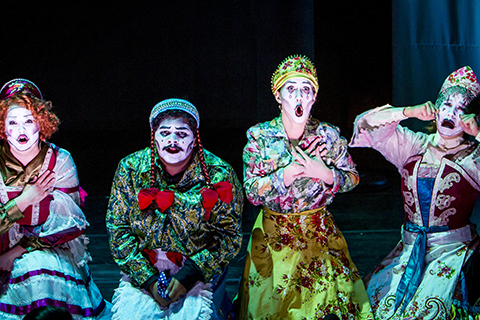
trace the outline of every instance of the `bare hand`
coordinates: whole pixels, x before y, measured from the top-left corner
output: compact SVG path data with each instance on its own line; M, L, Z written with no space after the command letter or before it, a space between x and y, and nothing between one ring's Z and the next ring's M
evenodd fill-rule
M165 299L161 297L158 293L158 281L154 281L149 287L149 290L151 294L156 301L159 305L166 308L167 307L170 305L171 301Z
M301 148L297 147L296 149L298 153L293 152L293 155L296 160L301 168L303 168L303 172L297 175L297 177L304 177L317 178L323 181L328 184L333 184L333 173L325 164L322 158L322 153L325 154L327 150L324 148L321 154L320 148L316 148L315 151L314 157L309 157Z
M283 175L283 180L284 184L286 187L290 186L293 182L304 170L301 166L299 166L293 162L284 168Z
M7 271L12 271L14 262L16 259L21 257L23 253L27 252L26 251L25 249L18 245L16 245L16 246L0 255L0 270Z
M438 111L437 107L432 103L432 102L428 101L426 103L418 105L413 106L405 107L403 112L406 117L413 118L411 117L417 118L420 120L427 121L434 120Z
M316 156L316 152L318 148L321 157L323 158L327 152L326 145L326 143L325 142L321 143L322 139L321 137L316 137L313 141L305 151L310 157L312 157Z
M55 172L47 170L35 179L33 183L26 184L21 194L15 200L19 208L22 212L29 206L41 201L53 190L53 186L55 182Z
M476 116L475 114L465 114L461 115L460 127L462 128L464 132L474 137L476 137L480 131L479 125L477 121Z
M174 302L185 295L187 292L186 288L176 279L172 278L168 287L166 291L172 302Z

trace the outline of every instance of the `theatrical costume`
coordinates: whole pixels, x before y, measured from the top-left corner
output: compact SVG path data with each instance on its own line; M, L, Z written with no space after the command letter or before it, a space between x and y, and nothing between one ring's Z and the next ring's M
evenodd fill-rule
M241 213L243 209L243 191L232 167L220 158L203 149L204 163L213 187L219 194L218 201L216 194L210 205L207 205L205 192L208 188L199 152L192 152L193 159L186 170L172 177L162 169L158 153L147 148L127 156L121 161L115 175L106 219L111 249L114 259L124 274L120 286L115 292L113 300L114 319L222 319L227 317L231 311L231 304L225 292L226 267L239 251L242 239L241 228ZM199 273L199 281L188 291L185 297L165 308L161 308L146 290L148 283L157 278L163 270L167 276L183 278L186 273L195 271ZM218 187L228 181L232 191L223 194ZM187 103L177 98L173 108L178 108ZM155 198L156 206L146 206ZM223 197L229 194L231 199Z
M310 117L306 123L302 137L298 140L289 140L281 116L270 121L261 123L250 128L247 133L248 142L243 151L245 193L250 203L263 207L255 222L247 249L247 259L236 303L240 319L322 319L331 312L342 319L373 319L362 279L350 257L345 239L327 208L337 192L347 192L358 184L358 175L353 162L347 151L347 141L340 136L338 128ZM320 179L305 177L296 179L289 187L284 185L284 170L294 159L292 152L297 144L303 151L314 143L326 145L325 163L333 172L333 185L328 185ZM310 63L305 57L302 63ZM286 63L295 65L295 61ZM313 64L308 70L313 70Z
M79 206L86 194L80 189L76 168L72 158L68 152L52 144L41 142L40 151L25 167L11 154L9 143L3 142L0 153L0 249L3 254L16 245L21 246L28 251L15 260L12 272L0 271L0 319L21 319L33 309L42 306L57 306L66 308L72 315L74 319L109 319L108 308L92 278L87 263L91 259L86 249L87 239L83 234L88 223ZM56 179L52 191L47 197L21 212L14 200L34 178L47 170L53 171ZM22 79L16 79L6 84L22 86Z
M405 221L401 229L402 240L365 280L368 284L368 294L377 319L474 319L478 319L479 308L475 304L478 297L478 289L470 290L468 282L479 276L478 270L465 272L464 266L478 247L479 240L475 226L470 223L470 217L480 190L480 153L478 141L468 141L460 137L445 140L439 133L429 134L413 131L398 124L406 118L402 109L387 105L366 112L356 118L354 135L350 147L371 147L378 151L390 162L396 166L401 176L401 188L404 201ZM437 100L437 107L448 96L458 93L471 96L469 100L478 94L480 87L472 70L467 66L453 73L446 80Z

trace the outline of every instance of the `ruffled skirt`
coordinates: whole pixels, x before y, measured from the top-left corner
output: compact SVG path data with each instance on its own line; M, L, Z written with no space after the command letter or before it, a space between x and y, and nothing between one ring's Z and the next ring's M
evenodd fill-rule
M41 306L57 306L65 308L71 313L74 319L109 319L108 308L92 278L87 265L80 267L75 263L72 253L65 249L56 248L50 249L36 250L25 254L15 261L10 277L2 276L2 287L7 289L0 297L0 319L21 319L32 310Z

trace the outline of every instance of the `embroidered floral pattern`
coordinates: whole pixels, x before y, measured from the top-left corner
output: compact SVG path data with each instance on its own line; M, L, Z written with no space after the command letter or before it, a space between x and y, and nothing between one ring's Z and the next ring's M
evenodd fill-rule
M324 211L321 211L312 215L310 224L306 225L306 216L286 215L279 215L271 217L275 224L275 229L271 234L267 233L265 235L266 242L276 251L282 250L284 246L288 246L292 250L298 251L307 249L310 242L315 242L320 244L323 246L327 246L329 237L337 237L337 228L330 216L326 215Z
M248 307L252 308L252 304L258 304L261 310L253 311L244 318L252 317L256 319L282 319L289 318L288 307L290 299L295 296L302 304L302 313L309 319L321 319L330 313L335 313L342 319L373 319L368 300L358 301L357 291L353 285L362 279L349 256L345 240L333 221L331 215L325 210L320 210L312 214L298 215L279 215L266 212L258 219L254 227L255 237L252 232L250 251L257 256L263 252L268 252L272 254L256 262L247 258L247 263L250 271L247 279L243 281L241 287L249 293ZM272 259L273 272L264 272L261 263L266 263L267 259ZM264 237L259 237L259 220L261 223ZM239 294L245 299L242 289ZM257 316L260 312L263 316Z
M430 274L438 276L440 278L444 277L448 279L451 279L454 274L456 273L455 269L453 269L445 263L441 261L438 261L438 271L430 270Z
M345 320L353 320L357 319L361 316L359 310L358 306L352 301L355 301L355 296L351 294L349 295L344 292L337 291L337 299L332 299L327 301L327 305L325 306L318 304L315 310L315 319L322 319L329 314L336 314L340 319Z
M300 264L296 266L296 272L291 275L284 274L282 278L286 286L277 286L277 293L281 294L288 288L292 288L299 293L306 289L313 294L319 294L326 291L338 277L344 278L346 282L352 281L352 271L346 267L350 264L346 257L342 257L338 261L334 259L330 260L321 260L317 257L313 257L309 263L300 262ZM340 262L347 262L347 266ZM355 273L358 278L358 274L355 271Z
M443 91L450 87L457 86L463 87L471 91L474 96L478 95L480 91L480 87L476 76L470 66L465 66L451 73L444 82L442 86L441 91Z

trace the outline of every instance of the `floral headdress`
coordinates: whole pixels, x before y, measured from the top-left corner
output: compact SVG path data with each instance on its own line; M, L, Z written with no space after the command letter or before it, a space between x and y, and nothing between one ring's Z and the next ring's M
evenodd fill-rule
M0 100L4 100L18 92L25 91L30 93L37 98L44 99L40 91L36 85L32 82L26 79L17 78L9 81L3 85L0 91Z
M475 74L470 66L465 66L453 72L446 78L441 88L437 98L436 105L439 106L445 100L448 95L455 93L460 93L467 96L466 102L469 103L480 93L480 85Z
M289 79L296 77L302 77L308 79L312 84L314 88L315 92L318 92L318 81L316 69L310 59L304 56L298 55L294 55L286 58L277 68L277 69L272 76L271 87L272 93L274 93L280 89L285 83Z

